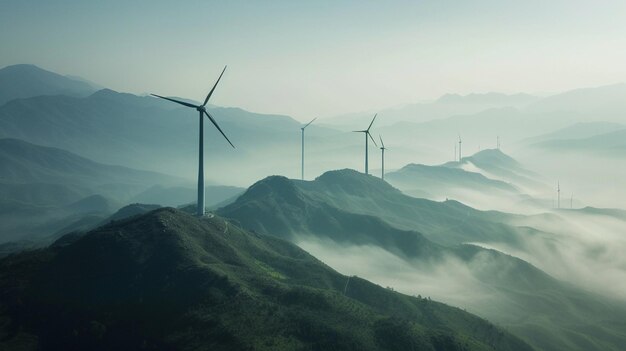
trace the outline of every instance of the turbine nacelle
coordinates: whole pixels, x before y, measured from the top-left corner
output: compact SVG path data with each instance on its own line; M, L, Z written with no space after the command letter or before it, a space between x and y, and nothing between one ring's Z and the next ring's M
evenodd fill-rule
M153 96L173 102L184 106L196 109L201 115L205 115L233 148L235 147L219 126L215 120L207 111L205 107L216 88L224 73L227 67L225 66L219 77L211 90L206 97L202 105L195 105L190 103L175 99L167 97L154 94L150 94Z
M226 65L219 77L201 105L196 105L191 103L168 97L152 94L152 96L172 102L183 106L195 109L199 112L199 150L198 165L199 163L198 172L198 190L197 213L198 216L204 216L205 212L205 197L204 174L204 135L204 129L203 125L204 117L205 115L233 148L235 147L219 126L213 117L207 111L205 107L216 88L226 69Z

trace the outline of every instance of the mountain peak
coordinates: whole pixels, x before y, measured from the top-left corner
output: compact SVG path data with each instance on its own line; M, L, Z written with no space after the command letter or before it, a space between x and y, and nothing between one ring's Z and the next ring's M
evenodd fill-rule
M91 97L101 97L116 96L121 93L114 90L106 88L105 88L97 91L92 94Z
M366 174L352 169L344 169L340 170L328 171L316 178L316 181L338 191L349 193L360 196L366 196L366 194L372 192L395 193L399 193L399 191L388 183L376 176L370 174Z
M468 157L464 157L463 160L468 160L468 161L485 163L486 162L497 163L502 165L519 166L519 164L516 160L504 153L500 149L494 148L496 149L485 149L478 152Z
M274 350L342 348L354 350L435 349L437 345L451 345L450 349L485 350L488 346L501 350L532 350L525 343L478 317L434 301L414 298L385 289L360 278L341 275L296 246L282 240L245 231L218 217L198 218L171 208L162 208L125 220L110 223L66 244L9 257L0 262L0 284L2 309L0 317L10 322L0 324L0 331L14 348L21 348L26 343L34 349L194 349L203 344L216 349L253 349L260 344Z
M44 95L86 96L93 92L93 86L82 81L72 79L30 64L19 64L5 67L0 70L0 105L15 99L27 98Z
M0 71L0 72L4 71L9 72L17 72L38 71L42 71L49 72L33 64L14 64L16 65L11 65L3 67Z
M270 197L275 198L276 200L291 204L295 206L303 206L302 194L293 181L283 176L278 176L276 175L267 177L253 184L240 198L241 200Z

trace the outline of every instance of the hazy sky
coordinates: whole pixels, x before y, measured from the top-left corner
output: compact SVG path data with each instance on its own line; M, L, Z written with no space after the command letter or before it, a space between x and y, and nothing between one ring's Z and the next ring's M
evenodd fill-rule
M0 66L21 63L32 63L63 74L78 75L116 90L138 93L150 92L200 99L206 94L224 64L230 67L213 99L216 104L241 107L258 112L289 114L299 119L370 110L435 98L443 94L497 91L509 93L557 91L626 81L626 1L529 0L421 1L194 1L179 2L168 1L0 0Z

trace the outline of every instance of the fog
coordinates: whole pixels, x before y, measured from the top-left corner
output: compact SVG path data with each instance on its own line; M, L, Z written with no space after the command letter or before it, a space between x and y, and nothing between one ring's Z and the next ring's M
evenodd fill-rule
M529 236L523 240L523 250L501 243L474 243L482 246L496 249L521 258L535 265L555 277L576 285L584 289L605 295L614 298L626 301L626 258L624 254L626 250L626 223L625 218L616 218L609 216L590 215L577 211L563 210L554 213L554 216L536 216L519 220L517 224L528 225L548 233L540 236Z
M296 241L297 245L343 274L351 276L358 276L372 281L384 287L388 287L408 295L428 297L466 308L477 308L483 306L494 299L496 292L474 277L468 265L453 257L447 257L439 262L424 262L407 260L379 247L366 245L344 245L328 240L321 240L314 237L300 236Z

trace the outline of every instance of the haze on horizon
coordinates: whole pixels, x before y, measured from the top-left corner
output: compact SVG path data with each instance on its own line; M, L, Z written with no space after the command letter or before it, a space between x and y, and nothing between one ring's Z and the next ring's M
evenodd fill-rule
M554 92L626 81L626 2L604 0L601 5L587 1L528 1L524 2L483 0L468 2L446 1L396 1L389 3L370 1L319 1L307 3L276 0L259 3L240 1L219 2L189 1L182 4L163 1L133 1L85 2L74 0L48 2L7 0L0 5L0 43L3 48L0 66L22 63L31 63L56 72L79 76L116 90L140 94L149 92L200 99L223 65L228 64L227 78L215 96L214 104L241 107L255 112L289 114L299 120L373 110L435 98L447 93L497 92L508 93Z

